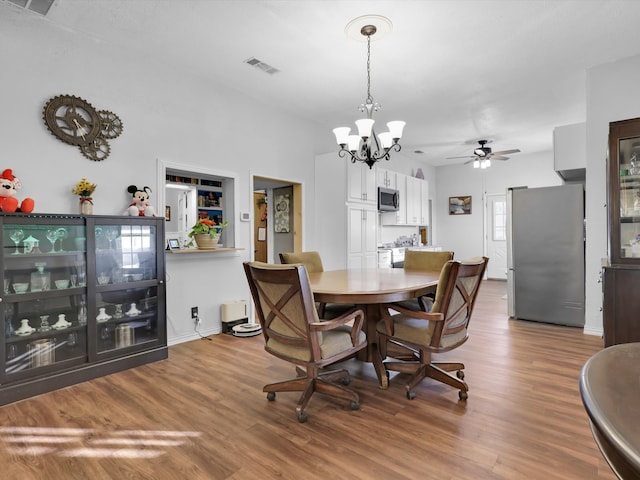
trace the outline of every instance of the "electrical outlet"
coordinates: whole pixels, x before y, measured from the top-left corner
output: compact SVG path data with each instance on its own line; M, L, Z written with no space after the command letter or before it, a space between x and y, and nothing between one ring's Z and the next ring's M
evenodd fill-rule
M191 308L191 318L193 319L197 319L198 317L198 307L196 306L192 307Z

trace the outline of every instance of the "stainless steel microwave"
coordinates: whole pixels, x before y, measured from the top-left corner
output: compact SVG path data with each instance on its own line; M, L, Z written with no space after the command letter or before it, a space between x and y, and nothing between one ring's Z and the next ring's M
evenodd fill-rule
M378 187L378 210L383 212L392 211L398 211L400 206L399 191L397 190L382 187Z

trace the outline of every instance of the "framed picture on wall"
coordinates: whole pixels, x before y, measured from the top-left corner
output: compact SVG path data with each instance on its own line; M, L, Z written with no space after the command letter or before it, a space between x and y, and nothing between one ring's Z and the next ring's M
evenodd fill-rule
M290 198L289 194L281 194L276 196L274 210L275 208L275 216L274 231L277 233L290 233Z
M449 197L449 215L471 214L472 208L472 196L456 196L454 197Z

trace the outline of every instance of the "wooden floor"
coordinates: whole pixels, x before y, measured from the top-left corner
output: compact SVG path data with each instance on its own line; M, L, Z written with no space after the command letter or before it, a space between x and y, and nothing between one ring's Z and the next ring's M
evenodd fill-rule
M263 352L262 337L242 338L219 335L171 347L168 360L105 377L0 408L0 479L61 479L189 479L442 479L615 479L592 439L578 390L578 376L583 363L603 345L600 338L583 335L581 329L512 320L506 316L505 283L490 281L483 283L471 326L471 338L463 347L438 358L460 359L466 363L466 379L470 387L468 402L458 402L458 392L427 379L416 388L416 400L406 400L401 377L392 377L390 390L378 390L372 366L352 360L345 363L352 373L352 386L361 394L361 410L352 412L345 403L315 394L308 407L309 421L303 425L297 422L294 410L298 394L282 393L271 403L261 391L263 384L293 376L295 369Z

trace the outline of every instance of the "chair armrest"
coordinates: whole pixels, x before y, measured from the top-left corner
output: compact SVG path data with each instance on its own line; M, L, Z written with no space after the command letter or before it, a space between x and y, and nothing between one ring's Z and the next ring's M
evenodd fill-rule
M310 329L317 332L331 330L343 325L345 325L352 321L353 323L350 334L352 343L355 347L360 333L364 325L364 312L360 309L353 309L336 318L320 322L314 322L310 324Z
M387 316L390 316L389 311L390 310L398 311L397 312L417 319L421 319L429 321L444 321L445 317L443 313L436 313L413 310L405 308L396 304L384 304L380 307L387 310Z

